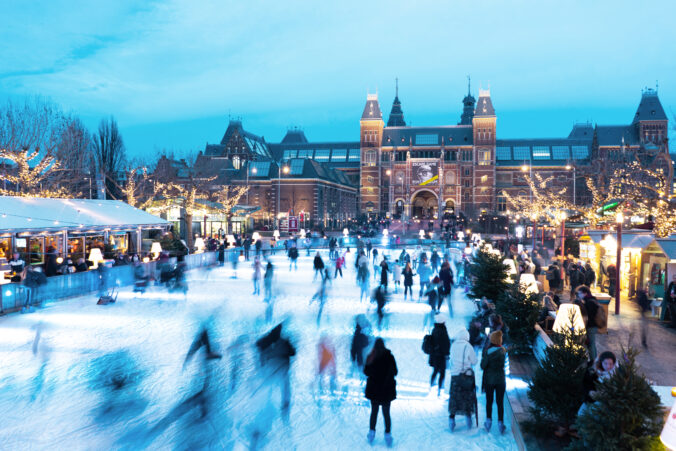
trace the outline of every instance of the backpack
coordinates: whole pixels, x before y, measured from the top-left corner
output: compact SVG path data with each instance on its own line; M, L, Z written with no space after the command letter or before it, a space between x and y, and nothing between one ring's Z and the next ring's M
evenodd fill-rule
M433 350L433 338L431 334L428 334L424 336L424 337L422 345L422 351L426 354L431 354Z
M597 307L597 310L594 318L594 322L596 326L596 327L603 328L607 326L607 315L604 308L595 300L593 300Z

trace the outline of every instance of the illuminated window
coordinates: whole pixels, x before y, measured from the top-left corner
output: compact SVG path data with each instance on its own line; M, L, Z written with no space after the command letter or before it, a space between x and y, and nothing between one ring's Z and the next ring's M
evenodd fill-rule
M347 149L333 149L331 157L331 161L339 161L343 162L346 160L347 154Z
M376 162L376 152L372 150L368 150L365 155L366 159L365 163L370 166L375 166Z
M489 165L490 163L490 151L484 150L482 150L478 152L478 157L479 159L478 164L481 165Z
M330 154L330 150L328 149L317 149L315 153L315 161L322 162L328 162L329 160Z
M480 181L481 179L481 183L483 183L487 182L488 178L488 176L486 175L482 175Z
M241 161L239 156L234 156L232 159L233 166L235 169L239 169L241 166Z
M551 157L549 146L533 146L533 159L540 160L546 159L550 159Z

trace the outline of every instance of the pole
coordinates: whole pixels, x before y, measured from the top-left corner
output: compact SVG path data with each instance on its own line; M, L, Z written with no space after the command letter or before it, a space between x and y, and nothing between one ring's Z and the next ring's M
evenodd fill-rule
M563 216L561 222L561 259L562 257L561 264L561 281L565 280L565 276L564 272L563 263L565 260L565 247L564 249L565 241L565 216Z
M533 221L532 234L532 248L531 252L535 251L536 243L537 223L537 221L534 217Z
M247 161L246 169L247 173L246 182L247 193L246 191L247 196L246 200L247 204L248 207L249 203L249 174L250 170L248 162Z
M573 166L573 175L574 173L573 180L573 205L576 206L576 168L577 167Z
M616 272L616 278L615 301L615 314L618 315L620 314L620 304L621 282L620 272L621 268L622 235L622 221L618 221L617 226L617 239Z
M277 206L275 219L277 226L278 231L280 229L279 220L280 199L280 187L281 187L280 183L281 175L281 166L278 166L278 181L277 202Z

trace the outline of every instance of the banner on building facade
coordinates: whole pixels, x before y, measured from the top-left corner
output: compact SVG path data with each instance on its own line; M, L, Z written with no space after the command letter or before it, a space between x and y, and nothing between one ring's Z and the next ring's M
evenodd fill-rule
M412 184L417 186L436 185L438 184L438 165L434 162L412 162Z

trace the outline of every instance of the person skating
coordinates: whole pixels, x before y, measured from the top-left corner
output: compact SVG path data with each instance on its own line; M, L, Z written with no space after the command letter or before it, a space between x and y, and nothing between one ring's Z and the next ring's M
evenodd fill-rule
M358 315L355 321L355 330L352 339L350 353L351 360L354 366L362 373L364 366L364 352L369 343L369 338L365 332L363 323L368 321L363 315Z
M317 252L314 258L313 264L314 270L314 274L313 281L316 280L318 274L321 278L323 275L325 266L319 252Z
M297 262L299 255L298 248L295 246L297 245L293 245L289 248L288 253L289 260L290 262L289 266L289 270L290 272L293 265L295 271L296 269L297 271Z
M389 270L390 272L389 266L385 258L384 256L380 264L381 272L380 277L381 275L380 285L385 289L383 290L387 291L388 283L388 276Z
M394 291L396 293L398 293L398 290L401 283L401 280L402 268L398 261L395 261L392 266L392 268Z
M330 281L330 277L328 268L321 277L322 277L319 289L311 299L310 303L318 300L319 306L317 318L317 326L321 325L320 324L321 318L326 299L328 288L328 284Z
M441 396L444 384L446 369L446 365L450 352L450 341L445 322L445 316L438 313L435 317L435 323L431 334L432 338L432 352L430 353L428 363L434 369L430 379L430 386L433 387L438 374L438 391L437 395Z
M358 264L357 268L357 282L360 288L360 303L364 298L368 299L369 293L369 278L370 280L368 265L368 259L364 253L364 251L361 251L361 254L357 260Z
M391 403L396 397L396 384L395 377L398 373L398 371L395 359L391 352L385 346L382 338L377 338L375 342L372 350L367 358L364 373L367 377L365 395L371 404L371 411L369 425L369 431L367 437L369 443L372 443L375 437L378 412L382 408L385 425L385 440L388 446L392 446L390 407Z
M421 299L424 293L426 293L430 280L432 274L432 270L427 262L426 258L420 260L417 271L420 279L420 290L418 298Z
M378 328L380 331L382 324L384 317L384 308L387 302L387 295L382 285L379 285L374 291L373 295L373 299L377 306Z
M342 268L344 267L345 263L345 258L344 254L339 256L338 256L335 261L335 269L334 278L336 278L338 274L339 272L342 279L343 273Z
M481 367L483 371L482 389L486 394L486 419L484 423L484 427L488 433L492 425L492 407L494 396L497 405L498 419L498 427L501 434L505 432L504 417L504 396L506 388L505 363L506 355L506 351L502 344L502 331L495 331L490 336L490 346L483 351L481 363Z
M257 255L254 260L253 267L253 282L254 288L253 295L260 295L260 281L262 277L262 265L259 257Z
M442 283L440 294L442 298L441 303L443 303L443 299L448 299L449 315L452 319L453 315L452 296L453 274L451 270L450 263L446 260L442 265L439 273L439 277Z
M403 271L404 281L404 299L405 301L410 293L411 299L413 299L412 293L413 277L413 270L409 261L405 267Z
M260 364L268 369L268 373L276 378L280 385L282 396L282 400L281 409L283 417L288 421L291 397L290 372L291 357L295 356L296 350L288 338L282 337L282 332L283 324L281 323L276 326L266 335L256 341L256 346L259 350L260 354Z
M320 392L323 391L323 379L325 375L329 375L329 382L330 392L333 393L336 388L337 375L336 364L336 353L335 348L332 343L327 334L323 332L318 344L318 385Z
M450 356L451 368L450 366L451 380L449 406L449 426L451 431L454 431L456 425L455 418L456 414L460 413L466 416L468 429L472 428L472 415L476 414L476 387L474 377L474 373L472 368L477 362L477 358L474 350L469 341L469 333L464 327L457 331L453 337L453 343L451 347Z

